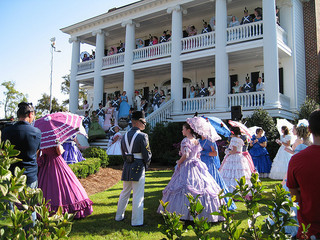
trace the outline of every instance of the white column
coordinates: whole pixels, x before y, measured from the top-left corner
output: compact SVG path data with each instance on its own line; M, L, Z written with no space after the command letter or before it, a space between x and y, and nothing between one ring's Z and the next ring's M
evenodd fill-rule
M181 50L182 28L182 9L178 4L177 6L166 9L168 13L172 13L172 33L171 50L172 48L171 57L171 98L174 99L173 106L173 112L181 112L182 108L181 109L181 104L183 89L183 65L180 60Z
M69 110L71 113L75 113L78 109L79 88L79 85L76 79L78 68L78 64L80 60L80 42L78 38L70 38L69 41L72 45L72 55L71 64L70 83L69 103Z
M276 9L275 0L263 0L263 37L264 47L263 51L264 55L264 71L265 93L265 107L270 108L276 108L280 107L279 94L279 83L278 60L277 32L276 23Z
M104 83L103 78L101 75L102 61L104 54L104 47L105 35L104 31L100 30L97 30L92 33L93 36L96 36L96 48L95 55L94 76L94 93L93 108L96 109L99 107L99 103L101 103L103 99Z
M126 26L125 46L124 67L124 75L123 90L126 91L129 105L133 106L134 86L134 71L132 70L133 56L133 51L135 48L135 25L140 26L132 20L127 20L129 21L122 22L122 27Z
M228 106L228 101L227 94L228 96L229 76L228 55L226 51L227 37L226 26L227 28L227 4L226 0L216 0L216 12L215 17L216 21L215 32L216 45L215 68L215 75L216 99L216 103L215 108L219 111L226 111Z

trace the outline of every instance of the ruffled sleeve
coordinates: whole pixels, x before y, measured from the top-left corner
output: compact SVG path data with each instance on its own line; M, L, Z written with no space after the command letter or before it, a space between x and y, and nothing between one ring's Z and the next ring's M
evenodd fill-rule
M253 135L251 139L251 141L257 140L256 139L256 135Z
M267 142L267 138L264 136L263 136L259 139L259 143Z
M181 141L180 155L183 156L181 155L186 154L188 155L191 151L191 142L188 138L184 138L182 142Z

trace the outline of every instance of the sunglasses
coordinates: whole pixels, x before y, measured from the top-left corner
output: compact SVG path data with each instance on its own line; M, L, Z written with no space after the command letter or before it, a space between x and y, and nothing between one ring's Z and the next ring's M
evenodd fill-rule
M146 121L140 120L139 121L144 125L146 125Z

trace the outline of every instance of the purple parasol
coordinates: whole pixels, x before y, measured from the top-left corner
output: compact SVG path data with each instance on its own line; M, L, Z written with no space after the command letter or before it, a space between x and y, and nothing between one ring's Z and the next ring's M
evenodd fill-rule
M79 133L82 122L83 117L78 115L66 112L56 112L58 113L49 114L35 121L34 126L41 130L41 143L40 148L42 149L56 146L65 142L69 138Z
M195 132L205 138L212 142L214 142L220 140L221 138L217 133L214 127L210 124L209 120L201 117L194 117L192 118L187 118L187 122L194 131Z

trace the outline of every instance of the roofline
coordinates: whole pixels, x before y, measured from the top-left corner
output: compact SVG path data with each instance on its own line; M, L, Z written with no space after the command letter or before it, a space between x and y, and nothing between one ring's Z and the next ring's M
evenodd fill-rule
M91 24L98 21L103 19L107 17L112 17L110 16L116 15L120 13L125 12L131 9L131 8L128 7L135 5L135 7L137 7L146 3L147 2L152 2L157 0L136 0L138 1L116 8L113 8L109 9L107 13L104 13L99 15L82 21L77 23L60 29L63 32L67 34L70 34L71 31L77 28L81 27L85 25Z

